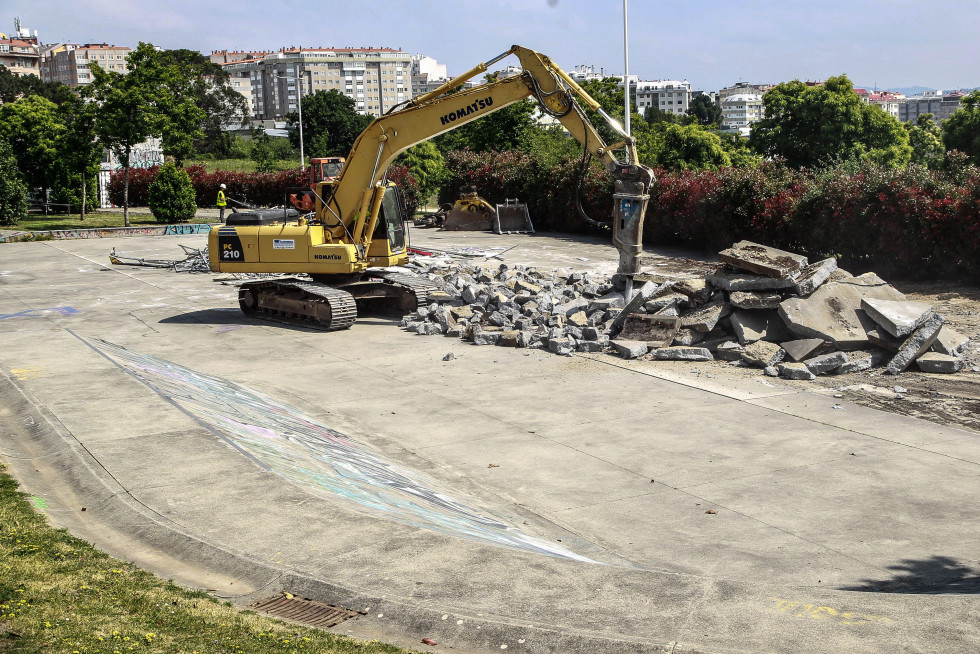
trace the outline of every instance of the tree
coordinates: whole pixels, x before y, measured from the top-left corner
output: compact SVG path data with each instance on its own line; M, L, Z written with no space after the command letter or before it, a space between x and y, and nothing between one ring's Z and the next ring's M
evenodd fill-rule
M530 100L525 99L488 114L478 119L439 136L434 139L436 146L443 152L468 148L476 152L497 152L515 150L526 151L530 146L537 126L534 120L535 106Z
M192 99L194 105L202 110L201 121L197 126L202 131L195 144L196 149L222 156L227 155L232 139L224 127L230 125L244 126L248 123L249 107L246 98L231 87L229 74L219 65L212 62L199 52L183 49L161 51L157 55L162 66L176 70L182 80L182 94Z
M95 64L90 66L94 79L91 87L94 99L97 104L96 117L96 132L101 143L115 153L124 169L124 189L123 193L124 225L129 227L129 187L130 161L133 148L151 136L162 132L161 115L157 109L158 99L158 83L140 66L150 59L153 47L141 42L137 49L128 58L130 73L123 75L114 71L105 71Z
M957 150L966 154L974 164L980 165L980 90L976 90L961 98L961 107L942 122L941 128L943 143L947 150Z
M20 176L16 160L8 143L0 138L0 225L12 225L27 214L28 208L28 191Z
M415 177L419 187L418 192L420 198L423 203L437 191L444 181L447 175L445 160L442 154L432 141L424 141L410 148L400 155L396 163L407 167L410 173Z
M638 153L642 162L648 165L661 166L670 170L705 169L718 169L732 164L731 159L725 150L718 135L705 129L698 125L678 125L673 123L663 122L651 126L648 130L638 135Z
M56 144L59 167L62 171L59 183L59 192L55 200L80 205L80 217L84 220L86 209L90 201L88 191L97 178L98 168L104 150L97 139L95 122L96 114L96 105L73 93L62 101L58 108L58 117L65 128ZM81 180L78 185L73 184L77 180ZM80 194L76 195L75 190L80 190Z
M16 76L5 66L0 63L0 104L12 103L21 98L31 95L37 95L52 101L58 102L59 93L69 88L57 82L45 82L35 75Z
M884 112L880 106L866 104L858 97L846 75L829 78L823 85L809 86L798 80L777 85L763 96L765 117L753 125L749 142L756 152L766 157L783 157L791 167L817 168L850 159L875 161L890 165L900 165L908 162L911 155L907 134L895 118Z
M148 203L151 211L158 222L165 223L187 222L195 216L197 211L195 191L190 177L186 171L177 167L173 162L168 161L160 168L154 181L148 189Z
M722 111L720 106L707 95L702 94L695 97L691 100L687 114L697 119L698 124L705 126L720 126L722 119Z
M644 120L649 124L668 123L679 124L683 124L683 118L673 113L664 111L655 106L648 106L644 113Z
M304 139L315 145L318 156L348 156L355 141L360 134L374 119L369 116L358 114L355 109L355 101L335 90L317 91L302 98L302 102ZM298 113L292 112L286 116L287 121L294 125L298 125ZM289 137L295 148L299 146L298 133L294 131Z
M38 95L28 95L14 102L0 106L0 137L6 140L12 151L24 182L30 187L35 188L49 189L54 181L57 162L57 142L65 128L57 117L57 106L52 102Z
M942 133L935 121L933 113L927 113L917 116L915 123L910 122L903 124L908 133L909 143L912 149L912 162L926 166L931 169L937 169L942 166L945 153L942 138Z

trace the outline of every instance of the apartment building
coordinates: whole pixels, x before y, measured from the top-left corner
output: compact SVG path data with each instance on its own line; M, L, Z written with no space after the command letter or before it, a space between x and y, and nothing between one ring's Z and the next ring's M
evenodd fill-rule
M128 47L103 44L62 44L43 46L41 57L41 78L47 82L59 82L73 88L89 84L94 80L90 67L90 63L96 63L104 70L124 74L128 72L126 58L132 50Z
M865 103L881 106L884 111L897 119L899 118L899 105L906 99L904 95L900 93L885 91L874 91L862 88L855 88L854 91Z
M262 120L282 119L289 113L297 111L299 98L317 91L335 90L353 99L357 111L362 114L378 116L412 97L412 55L388 48L286 48L259 58L243 59L222 65L244 86L245 73L248 79L253 117Z
M753 84L746 82L737 82L735 85L721 89L717 95L717 100L719 104L723 103L728 96L750 94L763 95L770 90L774 86L771 84Z
M937 123L947 118L961 106L960 101L964 94L960 91L944 92L940 90L925 93L921 96L910 97L899 103L897 118L902 122L915 121L919 115L930 113L934 115L934 119Z
M737 130L747 137L751 125L761 119L764 115L762 95L758 93L729 94L721 101L722 117L721 127L725 130Z
M4 66L17 77L28 75L40 76L40 69L39 65L40 59L39 48L36 39L7 38L5 36L0 39L0 65Z
M635 101L638 112L643 115L649 107L656 107L665 112L677 115L686 115L689 108L692 96L691 85L687 80L680 81L674 80L657 80L653 81L640 81L636 83L635 92Z

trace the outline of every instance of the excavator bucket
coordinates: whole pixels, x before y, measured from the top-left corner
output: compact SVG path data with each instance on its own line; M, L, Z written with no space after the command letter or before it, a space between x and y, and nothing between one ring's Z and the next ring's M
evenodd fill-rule
M504 204L497 204L492 229L496 234L513 233L534 233L534 229L528 212L527 205L515 199L507 198Z
M464 191L454 205L452 209L448 211L442 229L449 231L485 231L491 229L494 216L494 207L478 195L472 187L468 190Z

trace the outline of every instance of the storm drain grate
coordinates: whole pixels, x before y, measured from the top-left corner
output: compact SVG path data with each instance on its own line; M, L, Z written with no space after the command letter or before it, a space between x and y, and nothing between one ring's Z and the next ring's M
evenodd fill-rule
M320 628L329 628L358 615L358 613L313 600L298 598L285 593L281 593L274 596L253 603L250 608L284 619Z

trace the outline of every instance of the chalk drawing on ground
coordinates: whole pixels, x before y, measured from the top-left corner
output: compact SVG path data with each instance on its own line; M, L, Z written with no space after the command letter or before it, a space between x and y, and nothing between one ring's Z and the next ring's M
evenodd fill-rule
M587 562L593 561L558 544L528 535L483 510L477 510L442 490L431 480L416 472L386 460L338 432L293 408L250 388L98 339L82 339L124 370L184 411L263 467L299 485L340 498L374 514L405 524L490 544Z
M42 317L45 312L56 312L63 316L68 316L79 313L79 311L71 307L66 306L64 307L56 307L37 309L31 309L9 314L0 314L0 320L18 317Z

